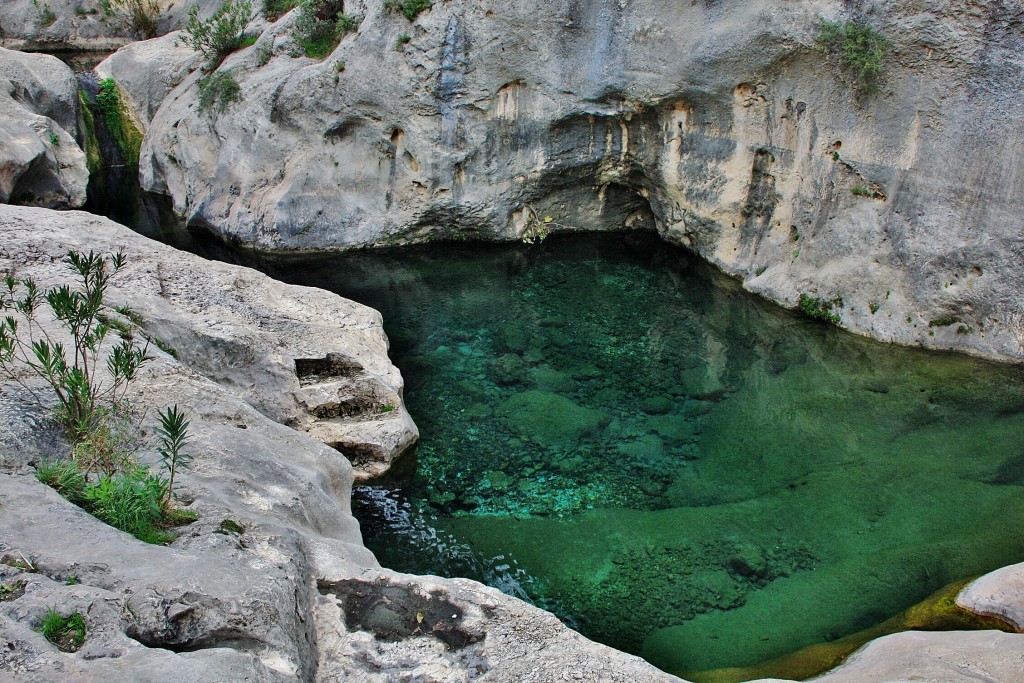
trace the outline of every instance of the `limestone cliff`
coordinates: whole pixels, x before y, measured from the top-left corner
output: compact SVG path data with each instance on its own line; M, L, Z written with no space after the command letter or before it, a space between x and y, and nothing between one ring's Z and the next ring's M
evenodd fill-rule
M439 2L411 23L376 0L345 3L363 22L323 61L305 57L291 36L294 11L267 29L255 45L232 56L219 68L239 81L243 98L220 113L196 110L199 72L181 82L156 113L144 146L141 173L146 189L168 194L189 222L266 250L330 249L461 236L517 240L527 227L532 209L566 229L657 228L667 239L688 246L743 281L746 288L791 306L804 294L813 299L842 300L841 325L882 339L1009 358L1024 356L1021 236L1024 8L1009 2L870 3L832 0L679 2L599 0ZM821 20L863 19L889 38L892 46L879 94L859 98L815 44Z

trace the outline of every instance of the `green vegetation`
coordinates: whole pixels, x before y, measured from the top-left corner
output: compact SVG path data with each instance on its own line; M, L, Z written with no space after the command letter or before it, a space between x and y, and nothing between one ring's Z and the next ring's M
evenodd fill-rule
M108 129L115 140L122 153L125 163L132 165L137 164L142 141L142 134L132 121L122 100L119 87L112 77L99 82L99 91L96 97L96 104L103 116Z
M805 293L801 293L799 301L799 306L803 313L811 318L835 323L839 323L841 319L840 315L836 310L843 307L843 302L842 298L839 294L831 301L813 297Z
M402 34L397 38L396 43L396 50L401 51L403 47L411 41L411 36L408 34Z
M262 12L269 21L275 21L283 15L298 5L301 0L263 0L262 8Z
M253 12L250 0L226 0L208 21L199 19L199 5L193 5L190 11L188 22L184 30L183 43L206 57L208 70L214 69L232 52L242 47L246 38L244 31L253 17Z
M169 507L173 499L175 474L179 468L188 468L193 457L182 450L189 437L187 431L190 423L176 405L158 413L160 425L156 430L161 440L161 445L158 450L161 457L161 466L168 475L166 495L164 501L164 507Z
M880 303L873 301L868 303L868 307L872 315L876 314L880 307Z
M930 320L928 324L929 328L936 327L947 327L961 322L960 318L952 316L941 316L937 318Z
M0 602L7 602L15 600L24 594L25 585L26 585L24 581L18 580L0 584Z
M200 80L199 85L199 112L211 111L217 114L223 113L231 103L241 101L242 97L240 87L231 70L211 73Z
M852 20L844 22L834 22L822 21L816 41L820 49L837 62L852 85L861 95L869 96L877 93L886 58L889 52L889 41L881 34L862 21Z
M431 8L433 4L432 0L388 0L385 4L386 9L402 14L408 21L412 21L421 13Z
M90 174L96 173L103 168L103 161L98 140L96 136L96 126L92 108L87 93L79 88L79 114L80 128L83 134L87 166Z
M345 35L356 30L361 22L361 17L347 15L343 10L343 2L339 0L304 0L295 27L297 41L302 45L307 56L316 59L321 59L332 53Z
M79 649L85 640L86 632L86 626L83 616L77 612L65 617L58 612L54 606L47 611L41 626L41 630L44 637L64 652L73 652Z
M172 485L137 464L135 456L138 446L127 417L132 409L123 402L129 385L149 356L135 342L129 330L116 345L103 347L110 328L101 312L109 279L127 263L123 252L107 255L69 251L64 261L78 277L77 286L64 285L42 292L32 279L18 280L7 274L0 295L0 310L9 313L0 324L0 369L12 381L23 387L41 406L47 403L23 377L25 367L46 384L57 399L54 415L72 442L71 459L38 466L36 478L105 522L150 543L166 543L174 538L164 529L195 519L194 515L173 509ZM162 424L171 439L162 441L171 465L171 474L189 458L180 452L188 424L176 407L165 414L173 418ZM37 320L45 305L72 344L69 348Z
M164 7L162 0L106 0L103 4L105 11L109 14L117 13L123 16L132 27L142 38L147 39L155 37L157 32L157 22L160 17L170 6Z
M48 4L42 7L37 22L38 27L42 28L46 28L52 25L57 21L58 17L51 9Z
M58 134L54 133L49 133L49 141L52 146L58 146L60 143L60 138Z
M228 519L223 519L219 527L219 532L227 534L236 534L240 535L244 533L244 527L234 520Z

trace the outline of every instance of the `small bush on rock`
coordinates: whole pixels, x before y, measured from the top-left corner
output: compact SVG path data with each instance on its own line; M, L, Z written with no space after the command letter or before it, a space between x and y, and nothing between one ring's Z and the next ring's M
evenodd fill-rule
M385 6L388 10L402 14L408 21L412 21L421 13L431 8L433 4L432 0L387 0Z
M199 19L199 5L193 5L190 11L188 23L184 30L184 37L180 39L184 44L206 56L208 68L216 68L230 53L243 46L245 39L244 31L254 16L250 0L226 0L209 20Z
M161 0L105 0L103 6L107 14L120 14L142 38L147 39L157 36L157 21L170 8L170 4L165 5Z
M217 114L223 113L231 103L236 102L242 99L240 86L231 71L213 72L199 81L199 112L206 112L211 111Z
M283 15L298 5L301 0L263 0L262 11L265 17L270 21L275 21Z
M295 35L298 42L302 45L306 55L312 58L320 59L332 53L346 33L355 31L360 23L362 17L351 16L343 12L343 0L304 0L295 27Z
M889 41L881 34L862 21L834 22L822 21L816 41L821 50L837 61L859 92L866 96L876 94L879 89L879 82L889 50Z

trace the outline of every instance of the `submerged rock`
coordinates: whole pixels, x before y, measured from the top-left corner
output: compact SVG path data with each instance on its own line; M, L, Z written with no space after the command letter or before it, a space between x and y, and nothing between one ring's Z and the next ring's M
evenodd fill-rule
M576 445L584 436L594 433L600 425L607 422L607 416L601 411L582 407L566 397L546 391L531 390L516 394L504 401L496 411L503 425L512 433L546 447L570 447Z

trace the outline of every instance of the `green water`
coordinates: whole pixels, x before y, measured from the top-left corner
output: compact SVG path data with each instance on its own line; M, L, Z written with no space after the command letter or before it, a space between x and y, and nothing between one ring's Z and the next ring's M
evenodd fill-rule
M360 490L357 505L367 543L385 566L409 572L473 576L545 606L586 635L677 672L750 664L874 625L947 583L1024 558L1024 372L950 354L886 347L766 304L684 253L647 236L553 237L536 246L443 245L394 252L313 258L262 266L280 278L333 290L382 310L394 360L406 377L408 406L422 432L413 473L382 488Z

